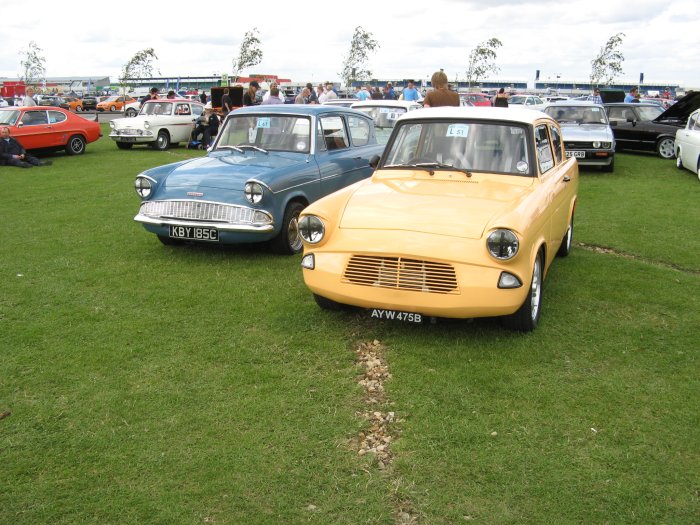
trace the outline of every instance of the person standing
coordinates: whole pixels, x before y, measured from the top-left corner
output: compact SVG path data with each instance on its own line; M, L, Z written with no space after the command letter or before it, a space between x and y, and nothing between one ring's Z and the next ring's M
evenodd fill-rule
M356 98L361 101L367 100L369 98L369 94L363 89L362 90L361 86L356 86L355 97Z
M383 98L387 100L395 100L395 95L392 83L390 82L389 81L386 85L384 92Z
M224 88L221 105L222 114L227 115L233 108L233 103L232 99L229 94L229 88Z
M499 107L508 108L508 96L505 92L504 88L502 86L494 98L493 103L493 107Z
M590 98L590 101L596 104L598 104L602 105L603 101L601 96L600 89L596 87L594 90L593 94Z
M310 103L310 92L308 87L304 87L300 93L295 99L294 103L297 104L306 104Z
M256 94L260 87L259 83L255 79L249 83L248 90L244 93L243 98L243 106L251 106L258 105L256 98Z
M276 85L272 85L274 86L270 88L268 97L262 101L261 105L270 105L285 104L284 100L279 96L279 89Z
M638 91L637 87L632 87L627 95L626 95L624 99L624 103L638 102Z
M381 92L379 87L374 87L373 91L371 93L371 99L374 100L379 100L383 99L383 96Z
M22 145L15 139L10 136L10 129L6 126L0 127L0 164L5 165L26 168L32 168L33 166L50 165L51 161L41 161L37 158L27 154Z
M207 102L207 96L204 90L202 92L199 96L200 100L202 104L206 104Z
M414 80L408 80L407 87L403 89L402 94L403 100L408 101L416 101L416 102L420 100L420 95L418 91L415 87Z
M444 106L460 106L460 101L458 93L449 89L447 75L442 71L438 71L433 74L431 78L431 82L433 89L428 92L424 100L424 107L426 108Z
M158 98L158 88L154 87L153 86L150 90L149 94L148 94L141 99L141 105L150 100L157 100Z
M37 104L34 98L35 91L33 87L30 86L26 88L25 96L22 101L22 106L36 106Z

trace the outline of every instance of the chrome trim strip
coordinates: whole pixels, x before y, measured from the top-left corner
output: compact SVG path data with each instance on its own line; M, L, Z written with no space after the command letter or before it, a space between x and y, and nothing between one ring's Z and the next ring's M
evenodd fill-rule
M233 232L260 233L267 233L273 231L274 227L273 225L256 226L252 225L235 225L219 223L185 221L173 219L154 218L139 214L133 218L137 222L161 226L168 226L170 225L192 227L209 227L217 229L218 231Z

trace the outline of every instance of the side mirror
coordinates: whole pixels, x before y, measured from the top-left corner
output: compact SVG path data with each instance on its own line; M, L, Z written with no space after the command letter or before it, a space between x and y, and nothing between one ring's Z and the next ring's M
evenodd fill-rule
M609 125L612 127L616 127L618 124L619 123L615 120L611 120L610 122L609 120Z
M380 158L378 155L374 155L370 158L369 163L370 167L371 167L374 169L376 169L380 160Z

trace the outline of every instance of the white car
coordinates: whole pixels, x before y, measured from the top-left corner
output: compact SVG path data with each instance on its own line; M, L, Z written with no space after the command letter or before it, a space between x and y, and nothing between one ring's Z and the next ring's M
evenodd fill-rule
M130 149L135 144L146 144L155 149L164 150L170 146L181 142L188 142L196 120L204 112L204 104L184 99L159 99L146 101L142 106L137 117L115 119L110 122L111 131L110 138L115 141L119 149Z
M685 128L678 130L675 137L676 161L678 169L685 168L697 174L700 180L700 110L697 110L690 115Z
M534 95L513 95L508 98L508 103L509 107L511 106L524 107L530 109L539 110L543 110L545 106L545 101L538 96Z
M352 109L356 109L365 113L374 119L377 141L382 144L387 143L397 119L407 112L423 108L420 104L414 101L394 100L367 100L363 101L357 101L350 106Z

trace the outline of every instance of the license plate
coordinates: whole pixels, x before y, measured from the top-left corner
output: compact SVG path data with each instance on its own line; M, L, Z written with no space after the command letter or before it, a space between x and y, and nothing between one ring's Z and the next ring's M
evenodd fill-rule
M171 238L192 240L200 241L217 242L219 241L218 230L210 228L183 226L171 226L169 228L169 235Z
M124 137L120 139L122 140L120 141L125 142L134 142L136 141L135 137Z
M397 321L419 324L423 322L423 318L422 314L392 310L380 309L370 309L370 317L374 319Z
M583 158L587 157L585 151L566 151L566 156L568 157Z

